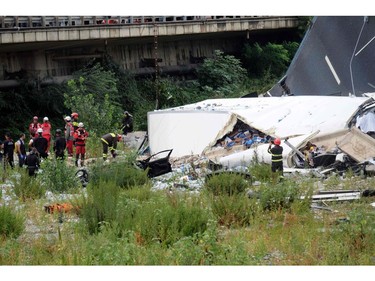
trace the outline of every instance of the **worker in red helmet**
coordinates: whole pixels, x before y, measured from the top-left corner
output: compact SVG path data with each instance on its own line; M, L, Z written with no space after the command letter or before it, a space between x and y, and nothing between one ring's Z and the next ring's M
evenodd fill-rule
M75 132L78 128L79 122L78 123L79 114L75 112L74 111L71 115L72 121L71 121Z
M38 117L34 115L32 123L30 123L29 128L30 137L31 139L37 136L37 131L40 127L41 129L41 125L38 121Z
M121 141L122 137L120 134L110 133L109 133L102 136L101 140L103 147L103 160L105 160L107 159L108 147L113 157L114 158L118 155L116 154L117 142L120 141Z
M268 154L269 152L272 156L271 161L272 161L271 168L272 172L277 172L279 173L281 178L283 178L283 159L282 155L283 151L283 147L281 145L281 140L278 138L277 138L272 141L271 139L271 141L268 148Z

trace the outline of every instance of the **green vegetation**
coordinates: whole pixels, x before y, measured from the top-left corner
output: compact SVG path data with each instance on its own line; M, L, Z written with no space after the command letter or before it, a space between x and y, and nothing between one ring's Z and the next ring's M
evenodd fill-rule
M127 163L121 162L115 162L110 165L103 164L103 162L99 162L94 165L91 170L92 177L90 179L93 184L96 185L103 181L107 182L111 181L115 182L117 186L124 188L130 188L134 186L141 186L147 184L149 180L145 171Z
M220 174L211 176L205 183L205 188L215 196L224 195L228 195L230 196L243 193L249 187L249 183L243 176L239 174L222 173Z
M96 138L110 131L120 132L122 111L127 110L134 115L134 130L147 130L147 112L157 109L178 106L195 102L210 98L222 98L239 97L250 92L263 93L270 89L285 72L299 45L297 42L285 42L281 44L273 42L266 43L246 43L237 58L220 50L215 50L211 57L206 58L192 74L194 80L188 80L162 75L156 79L152 77L137 78L128 71L121 69L107 53L101 58L90 60L79 70L73 73L72 79L60 85L41 86L37 83L33 84L28 81L21 81L22 86L12 89L1 89L0 94L0 108L3 117L0 121L0 135L4 135L5 131L10 131L15 140L21 132L26 133L29 124L34 115L41 117L48 116L54 130L58 128L63 129L65 125L63 118L73 112L80 113L79 121L84 123L92 138ZM306 20L302 25L308 25Z
M0 207L0 240L4 240L8 238L16 238L21 235L24 229L24 218L20 214L16 212L10 207L3 205L1 206Z
M27 170L20 170L20 172L19 177L14 177L13 176L12 181L14 185L14 190L15 194L20 200L24 202L30 199L38 199L45 195L46 189L40 181L40 180L35 177L30 177Z
M106 164L100 159L89 167L89 185L84 189L75 176L76 168L67 161L45 160L36 178L31 178L21 169L1 171L2 181L10 179L13 187L4 186L0 202L0 265L375 265L375 214L369 197L349 202L333 202L328 205L333 211L311 209L310 196L318 179L298 176L281 181L271 173L269 165L256 163L249 168L252 181L236 174L219 174L208 179L200 192L181 191L176 189L154 190L146 172L134 166L135 152L127 152ZM7 91L0 91L0 109L3 113L0 128L11 130L14 134L25 131L33 115L50 117L54 129L64 127L63 117L77 110L90 133L87 145L87 157L101 157L100 134L119 129L121 110L130 110L135 116L135 129L145 130L147 126L146 113L152 109L177 106L209 98L224 97L236 97L248 92L265 92L285 70L298 46L295 42L281 44L270 43L246 45L240 59L217 50L212 58L206 59L197 72L195 81L179 81L172 77L163 76L157 81L151 78L137 80L129 73L119 68L108 56L91 62L74 74L74 78L65 84L42 88L30 85ZM340 184L345 189L354 189L374 186L374 179L361 179L348 172L348 179L332 177L324 181L327 188L335 188ZM46 213L43 207L47 204L60 203L72 203L75 212ZM45 198L46 190L53 192L54 198Z
M92 166L100 176L90 182L86 189L78 188L70 201L79 212L47 214L42 207L47 201L43 196L29 196L27 200L5 206L5 198L1 198L0 217L2 236L0 243L0 264L7 265L194 265L374 265L375 240L374 231L374 211L369 197L349 202L330 202L329 207L335 212L311 209L309 196L318 179L298 176L279 182L269 177L269 165L267 170L259 164L249 167L262 183L254 186L237 174L220 174L210 178L199 194L174 190L153 190L149 182L135 176L139 171L128 163L117 159L107 166L98 163ZM359 183L365 188L373 186L373 178L364 179L353 177L347 179L354 189ZM114 175L125 168L129 178L138 179L128 183ZM328 179L326 183L329 189L332 180ZM25 231L25 218L29 227ZM249 189L254 191L249 197ZM299 199L303 194L306 199ZM43 175L39 174L35 180ZM13 196L9 190L7 194Z
M80 187L80 182L75 176L76 169L65 161L57 160L54 158L45 160L41 164L41 166L37 177L42 186L46 189L52 192L57 193L71 192Z
M66 108L70 110L70 112L79 112L80 116L80 120L84 121L85 128L91 133L92 137L99 136L99 137L108 132L108 128L120 128L120 123L122 114L122 110L116 99L118 92L117 86L118 81L113 72L105 70L98 62L90 68L86 68L74 74L75 78L67 81L67 90L64 95Z

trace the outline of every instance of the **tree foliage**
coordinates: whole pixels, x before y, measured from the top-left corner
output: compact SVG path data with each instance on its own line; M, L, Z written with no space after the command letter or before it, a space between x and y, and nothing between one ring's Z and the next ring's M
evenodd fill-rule
M68 81L67 86L67 90L64 95L65 99L65 105L70 111L79 113L81 121L85 124L85 128L92 133L99 135L118 130L120 126L119 122L121 121L122 110L118 102L117 80L112 72L106 71L98 64L90 69L84 69L84 71L77 73L75 78Z
M198 81L202 88L208 91L212 91L223 92L226 94L238 90L242 84L246 76L246 71L241 65L241 61L233 56L231 55L225 55L221 50L215 50L213 57L205 59L203 64L199 68L197 71L198 77Z
M134 75L130 72L123 69L112 59L112 57L107 54L102 57L104 58L97 59L88 64L88 68L94 66L99 63L104 71L110 71L113 75L117 82L116 81L117 94L114 100L119 103L124 110L128 110L130 112L134 112L135 108L139 103L148 101L143 96L142 92L139 91L139 87Z
M287 69L298 47L298 43L294 42L292 43L276 44L272 43L268 43L263 46L257 43L250 45L249 44L245 45L243 55L245 65L250 75L256 77L260 77L264 76L268 74L272 77L281 77Z
M60 127L63 123L61 116L65 110L64 105L63 86L59 85L52 85L40 87L36 84L29 84L25 81L21 81L21 86L16 88L1 90L0 93L0 109L2 118L0 118L0 140L3 137L5 132L10 132L14 139L18 138L20 133L25 133L28 137L28 125L31 123L33 116L38 116L41 123L43 117L47 116L52 124L52 128Z
M100 134L119 129L121 120L122 111L127 110L134 115L134 130L147 130L147 112L157 109L179 106L210 98L217 98L238 97L249 92L266 92L283 75L291 61L299 45L296 41L281 44L269 43L265 45L255 44L245 46L242 52L241 60L220 50L216 50L211 58L206 58L196 72L196 80L184 80L174 77L169 77L162 73L160 77L137 78L130 72L123 69L107 54L100 58L89 61L86 66L73 74L73 79L65 83L58 85L43 86L36 81L20 81L21 86L11 89L0 89L0 108L2 115L0 126L0 140L6 131L10 131L14 140L22 132L27 133L27 128L33 116L43 117L48 116L52 124L53 130L64 127L63 117L76 110L80 115L80 119L91 133ZM301 25L305 29L308 25L310 18L306 17Z

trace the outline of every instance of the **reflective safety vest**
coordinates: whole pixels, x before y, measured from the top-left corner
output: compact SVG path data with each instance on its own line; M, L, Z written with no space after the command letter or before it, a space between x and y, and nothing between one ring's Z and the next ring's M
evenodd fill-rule
M283 160L282 157L283 147L276 145L271 148L270 146L268 149L268 153L270 153L272 157L271 161L274 163L279 162L281 162Z
M116 149L117 145L117 138L116 134L112 133L109 133L107 134L103 136L102 135L101 141L109 146L110 149Z

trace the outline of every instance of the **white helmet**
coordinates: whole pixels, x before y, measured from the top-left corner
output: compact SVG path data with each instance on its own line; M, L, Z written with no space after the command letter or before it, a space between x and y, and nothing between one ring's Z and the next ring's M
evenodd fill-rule
M48 121L49 120L48 117L44 117L43 120L44 121Z
M70 116L66 116L65 119L66 121L70 122L71 121L71 117Z
M38 128L37 131L38 133L42 133L43 131L43 129L42 128Z
M79 128L83 128L84 126L84 125L81 121L78 125Z

